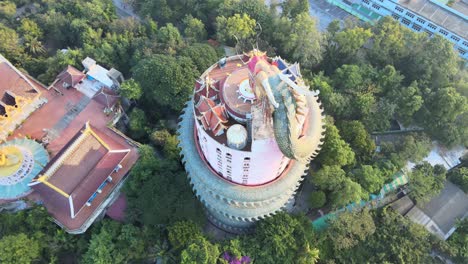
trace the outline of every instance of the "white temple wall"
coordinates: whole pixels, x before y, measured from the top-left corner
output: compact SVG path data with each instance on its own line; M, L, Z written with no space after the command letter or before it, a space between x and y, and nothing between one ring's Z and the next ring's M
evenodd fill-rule
M201 150L205 158L214 170L218 172L222 177L234 182L245 185L257 185L272 181L280 175L290 161L281 152L275 140L273 139L265 139L252 142L252 152L233 149L225 145L218 142L209 135L198 122L195 122Z

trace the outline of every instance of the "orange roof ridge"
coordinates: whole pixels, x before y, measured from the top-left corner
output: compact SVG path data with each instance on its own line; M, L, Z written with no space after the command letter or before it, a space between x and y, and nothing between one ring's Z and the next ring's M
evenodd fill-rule
M213 132L215 136L221 135L227 127L222 124L228 123L227 112L224 104L217 104L219 105L212 106L210 105L209 109L203 112L201 112L201 116L197 117L198 120L200 120L205 130L209 130Z

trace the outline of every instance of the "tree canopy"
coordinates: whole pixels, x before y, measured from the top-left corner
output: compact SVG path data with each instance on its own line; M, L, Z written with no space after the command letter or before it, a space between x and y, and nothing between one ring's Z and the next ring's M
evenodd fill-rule
M178 60L173 57L165 55L155 55L149 58L141 60L132 70L134 78L140 85L143 91L143 102L148 105L159 105L175 111L180 111L185 103L193 88L194 80L199 77L199 73L189 58L183 57Z

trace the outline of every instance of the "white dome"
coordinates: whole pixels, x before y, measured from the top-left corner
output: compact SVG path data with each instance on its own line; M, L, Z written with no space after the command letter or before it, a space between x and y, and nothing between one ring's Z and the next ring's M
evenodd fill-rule
M236 149L242 149L246 146L248 137L246 128L243 126L239 124L235 124L230 127L227 131L227 142L229 147Z

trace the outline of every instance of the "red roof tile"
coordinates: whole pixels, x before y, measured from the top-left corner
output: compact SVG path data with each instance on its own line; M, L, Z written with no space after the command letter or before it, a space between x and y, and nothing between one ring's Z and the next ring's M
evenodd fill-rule
M114 153L108 152L99 162L93 169L76 187L71 194L73 201L73 207L76 215L81 210L91 196L96 192L99 187L112 173L117 166L124 158L128 152Z
M214 135L218 135L226 128L223 124L227 123L228 121L226 109L225 110L224 104L220 105L217 105L213 107L210 107L209 110L203 112L201 111L200 110L201 116L198 117L198 119L201 120L203 127L204 125L205 130L210 130L212 131Z
M87 76L82 72L72 66L68 65L68 67L57 76L57 79L59 79L62 87L65 88L64 84L68 86L74 87Z
M7 61L3 59L0 54L0 98L9 90L12 94L32 99L33 98L40 94L38 89L25 75L20 72L15 68Z

